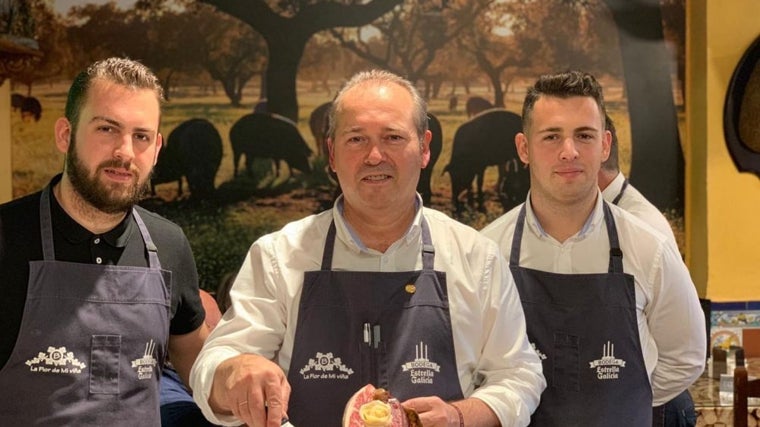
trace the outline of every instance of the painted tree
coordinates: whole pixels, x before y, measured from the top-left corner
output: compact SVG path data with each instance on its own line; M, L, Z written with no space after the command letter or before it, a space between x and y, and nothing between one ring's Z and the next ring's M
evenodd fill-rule
M472 26L475 19L494 0L458 1L446 2L446 7L442 7L440 2L420 0L406 2L371 24L370 29L361 29L353 34L343 29L334 29L330 32L340 41L341 45L366 61L404 76L412 82L427 78L436 78L436 76L428 74L428 69L436 58L437 54L464 31ZM368 39L359 31L376 32L377 36Z
M389 11L403 0L373 0L359 4L351 0L341 1L306 0L246 0L200 0L215 7L219 10L237 18L249 25L265 39L269 56L265 79L269 110L294 120L298 120L298 106L296 88L296 80L300 63L306 44L315 33L335 27L354 27L366 25Z

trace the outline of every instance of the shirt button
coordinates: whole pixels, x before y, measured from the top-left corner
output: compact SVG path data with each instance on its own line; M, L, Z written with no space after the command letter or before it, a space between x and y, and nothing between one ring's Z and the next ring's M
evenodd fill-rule
M100 238L95 238L94 240L94 244L99 244L100 240Z
M95 260L97 264L102 264L102 258L100 257L96 257L96 260Z

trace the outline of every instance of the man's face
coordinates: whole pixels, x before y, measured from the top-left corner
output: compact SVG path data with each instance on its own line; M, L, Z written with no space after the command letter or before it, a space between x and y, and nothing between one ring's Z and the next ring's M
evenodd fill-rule
M427 165L430 156L429 145L431 135L428 130L420 142L413 118L414 104L411 96L406 89L395 84L368 83L353 88L344 94L341 110L336 118L335 138L329 141L330 165L337 175L344 195L344 208L348 211L353 209L364 215L371 215L394 212L404 212L412 207L421 169Z
M596 103L593 98L580 96L565 98L543 96L535 102L527 134L519 133L516 137L517 149L522 161L530 165L532 199L536 197L559 204L571 204L587 200L595 196L597 191L597 177L601 164L609 156L610 134L603 129L603 118Z
M156 95L151 90L134 90L118 85L97 81L92 85L75 130L76 134L72 134L69 127L68 142L59 140L59 148L64 148L67 153L66 173L75 191L89 204L106 213L125 212L140 200L145 191L162 142L158 131L160 108Z

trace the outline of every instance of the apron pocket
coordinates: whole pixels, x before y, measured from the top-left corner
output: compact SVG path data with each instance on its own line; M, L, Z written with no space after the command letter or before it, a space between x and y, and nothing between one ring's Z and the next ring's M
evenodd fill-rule
M121 335L93 335L92 340L90 382L90 393L95 394L119 394L119 365L121 345Z
M580 391L579 356L579 344L580 338L577 336L558 332L554 332L554 338L553 377L553 387L561 390L576 391Z

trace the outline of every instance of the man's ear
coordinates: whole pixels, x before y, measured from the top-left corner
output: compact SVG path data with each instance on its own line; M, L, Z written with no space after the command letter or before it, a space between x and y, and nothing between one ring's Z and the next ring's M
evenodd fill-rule
M334 155L334 143L332 138L328 137L326 141L328 152L328 157L330 168L332 172L336 172L335 162Z
M157 163L158 156L163 146L163 137L161 133L159 132L158 134L157 132L156 147L153 165L154 167Z
M515 135L515 143L518 155L523 164L527 165L529 164L528 147L528 143L526 135L522 132L520 132Z
M56 120L54 127L54 131L55 143L57 148L60 152L65 154L68 153L71 141L72 135L72 127L69 121L65 117L61 117Z
M430 142L432 139L432 133L429 129L425 133L423 138L421 142L421 154L422 156L421 169L424 169L429 163L431 155L430 148Z
M602 162L608 160L610 154L611 148L611 144L612 136L610 130L605 130L603 134L602 141Z

